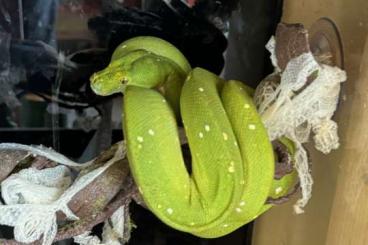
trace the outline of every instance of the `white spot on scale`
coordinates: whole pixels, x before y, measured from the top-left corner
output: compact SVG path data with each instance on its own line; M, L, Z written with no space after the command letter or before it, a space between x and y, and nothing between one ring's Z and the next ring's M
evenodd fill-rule
M224 224L223 227L228 227L228 224Z
M256 125L252 124L249 124L248 127L250 130L255 130L256 129Z
M241 211L242 213L242 209L240 208L236 208L236 210L235 208L236 212L240 213Z
M139 192L142 194L143 194L143 189L142 191L141 187L138 187Z
M142 136L138 136L137 139L138 142L143 142L144 140Z
M239 204L239 206L244 206L245 205L245 201L241 201Z
M198 136L199 134L199 138L203 138L203 136L204 136L202 132L199 132Z
M228 139L228 135L224 132L222 133L223 135L223 137L226 142Z
M238 144L235 140L234 142L234 145L237 146L238 146Z
M164 99L162 99L162 102L166 103L166 100Z
M208 132L209 130L210 132L210 126L206 124L204 127L206 129L204 130Z
M142 145L140 144L138 144L138 148L141 149L142 147Z
M167 210L166 210L169 215L170 213L170 216L173 212L173 209L171 208L167 208Z
M120 48L126 48L127 46L128 45L124 45Z
M240 185L244 185L245 183L244 179L243 181L242 179L240 182Z
M161 203L160 205L159 203L157 206L158 209L161 209L162 207Z
M233 173L235 170L234 166L234 162L232 161L231 160L230 165L228 168L228 172Z
M197 89L201 92L202 92L205 90L201 87Z
M153 136L155 134L154 130L150 129L149 128L148 133Z
M196 224L194 222L190 222L190 225L193 226Z
M282 187L278 187L275 189L275 193L278 194L282 192L283 188Z
M245 109L249 109L250 107L250 105L246 103L245 105L244 103L244 107Z

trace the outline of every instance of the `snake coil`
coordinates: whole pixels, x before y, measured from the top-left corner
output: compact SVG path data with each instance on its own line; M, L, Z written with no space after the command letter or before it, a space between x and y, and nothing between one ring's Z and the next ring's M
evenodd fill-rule
M265 204L268 197L276 198L287 194L295 181L295 173L289 174L278 180L274 180L275 168L275 158L273 149L261 120L253 103L252 90L239 81L225 81L214 74L201 68L192 69L182 53L168 42L154 37L138 37L126 41L117 47L107 68L91 76L91 87L98 95L107 95L120 92L124 93L123 116L123 129L126 142L129 163L135 181L149 209L164 222L173 228L202 237L211 238L222 236L253 220L272 205ZM182 120L192 156L192 173L186 170L178 134L178 123Z

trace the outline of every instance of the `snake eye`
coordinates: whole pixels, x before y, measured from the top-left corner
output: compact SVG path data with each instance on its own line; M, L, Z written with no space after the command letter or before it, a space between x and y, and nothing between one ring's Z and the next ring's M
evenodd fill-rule
M129 81L125 78L121 80L121 83L124 85L126 85L128 82Z

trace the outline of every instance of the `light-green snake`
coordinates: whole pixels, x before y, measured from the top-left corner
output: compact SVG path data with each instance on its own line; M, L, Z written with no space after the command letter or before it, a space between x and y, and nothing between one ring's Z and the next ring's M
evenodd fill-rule
M214 74L201 68L192 69L183 54L168 42L154 37L138 37L126 41L117 47L107 68L91 76L91 86L94 92L100 95L109 95L115 93L124 93L123 116L123 127L130 167L135 181L148 208L160 219L173 228L206 238L213 238L228 234L243 225L253 220L271 206L265 204L268 197L276 198L287 194L294 181L295 175L290 174L279 180L274 180L275 159L273 149L259 115L252 101L251 90L239 81L225 81ZM192 160L192 172L188 173L185 165L178 133L178 120L182 120L190 148Z

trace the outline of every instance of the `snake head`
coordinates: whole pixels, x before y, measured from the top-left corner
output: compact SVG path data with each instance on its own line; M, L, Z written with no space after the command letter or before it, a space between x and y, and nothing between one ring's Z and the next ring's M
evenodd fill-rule
M97 95L106 96L116 93L124 91L126 86L127 81L125 72L120 69L117 68L119 67L112 67L110 66L100 71L93 74L90 79L90 85L92 89Z

